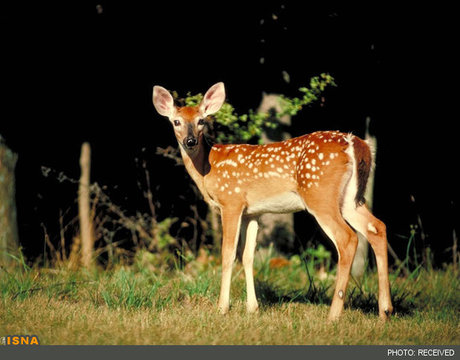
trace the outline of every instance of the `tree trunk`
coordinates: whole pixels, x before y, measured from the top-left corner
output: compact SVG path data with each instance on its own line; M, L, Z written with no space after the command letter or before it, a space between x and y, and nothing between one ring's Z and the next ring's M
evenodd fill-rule
M0 135L0 265L6 265L11 262L12 258L7 254L18 255L18 234L15 195L15 168L17 160L17 155L12 152L5 144Z
M82 143L80 162L81 174L79 185L78 197L79 211L80 237L82 253L81 262L84 267L88 268L92 266L93 260L93 252L94 242L93 229L91 217L90 204L90 152L91 152L89 143Z
M268 213L260 216L259 221L258 243L266 245L275 240L277 244L290 249L294 248L294 217L292 213L284 214L272 214ZM267 129L263 132L262 137L263 143L269 143L286 140L292 137L288 130L291 125L291 118L288 114L280 118L278 125L276 129ZM257 112L270 114L274 116L282 111L279 100L279 95L275 94L267 94L263 93L262 101Z

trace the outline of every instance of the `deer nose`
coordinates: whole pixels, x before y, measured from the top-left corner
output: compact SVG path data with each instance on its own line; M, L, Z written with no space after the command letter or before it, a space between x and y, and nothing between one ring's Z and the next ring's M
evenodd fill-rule
M190 149L197 145L198 142L196 138L191 136L190 136L186 138L185 137L184 143L185 147Z

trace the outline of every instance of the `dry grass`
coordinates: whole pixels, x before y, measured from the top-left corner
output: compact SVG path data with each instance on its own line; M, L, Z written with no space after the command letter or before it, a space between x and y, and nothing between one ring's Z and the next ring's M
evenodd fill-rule
M351 283L346 310L340 322L332 324L326 322L329 307L332 278L321 281L316 279L314 288L305 283L305 274L294 264L278 269L264 268L264 262L256 264L256 285L261 308L258 314L248 315L245 311L245 286L240 264L236 266L231 296L233 301L230 313L224 316L217 313L216 305L219 288L219 265L192 264L185 269L162 272L135 266L92 272L34 268L30 269L0 270L0 336L16 334L38 335L42 344L266 344L374 344L389 345L428 344L445 345L460 344L459 311L460 306L459 277L451 271L423 271L412 278L392 278L392 290L396 313L390 322L384 324L378 319L375 295L377 287L374 273L366 276L359 289Z
M131 344L139 345L148 344L248 344L383 344L460 344L458 320L447 321L440 320L435 313L425 312L409 317L395 318L389 323L381 323L376 316L365 314L356 310L348 310L338 324L326 324L328 307L324 305L293 303L263 307L259 314L247 315L244 311L244 304L239 300L227 316L217 315L214 304L205 298L190 299L182 303L169 306L162 310L146 309L131 310L122 308L111 309L106 306L95 307L91 302L75 302L53 299L40 295L18 302L7 301L4 308L0 312L0 334L34 334L38 336L42 344Z

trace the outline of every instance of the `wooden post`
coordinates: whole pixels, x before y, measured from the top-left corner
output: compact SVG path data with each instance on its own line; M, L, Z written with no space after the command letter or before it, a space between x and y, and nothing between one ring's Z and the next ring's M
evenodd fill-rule
M82 253L81 254L81 262L84 267L88 268L92 266L93 260L93 252L94 242L93 229L91 217L90 202L90 156L91 152L89 143L86 142L82 144L80 160L81 174L79 185L78 197L79 213L80 235Z
M456 234L455 227L453 229L453 247L452 245L453 269L454 273L456 273L458 269L459 254L458 249L458 239Z
M8 254L18 255L18 234L15 195L15 168L18 156L10 150L4 142L2 137L0 135L0 265L6 265L10 263L12 259Z

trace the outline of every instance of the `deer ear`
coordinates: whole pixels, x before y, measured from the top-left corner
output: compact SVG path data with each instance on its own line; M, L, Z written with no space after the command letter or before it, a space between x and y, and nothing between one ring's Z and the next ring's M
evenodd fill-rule
M153 86L153 103L155 108L160 115L170 118L172 117L175 111L174 100L169 91L164 88L160 86Z
M200 105L200 110L205 116L213 114L217 112L222 106L225 100L225 90L223 82L219 82L214 85L206 92Z

